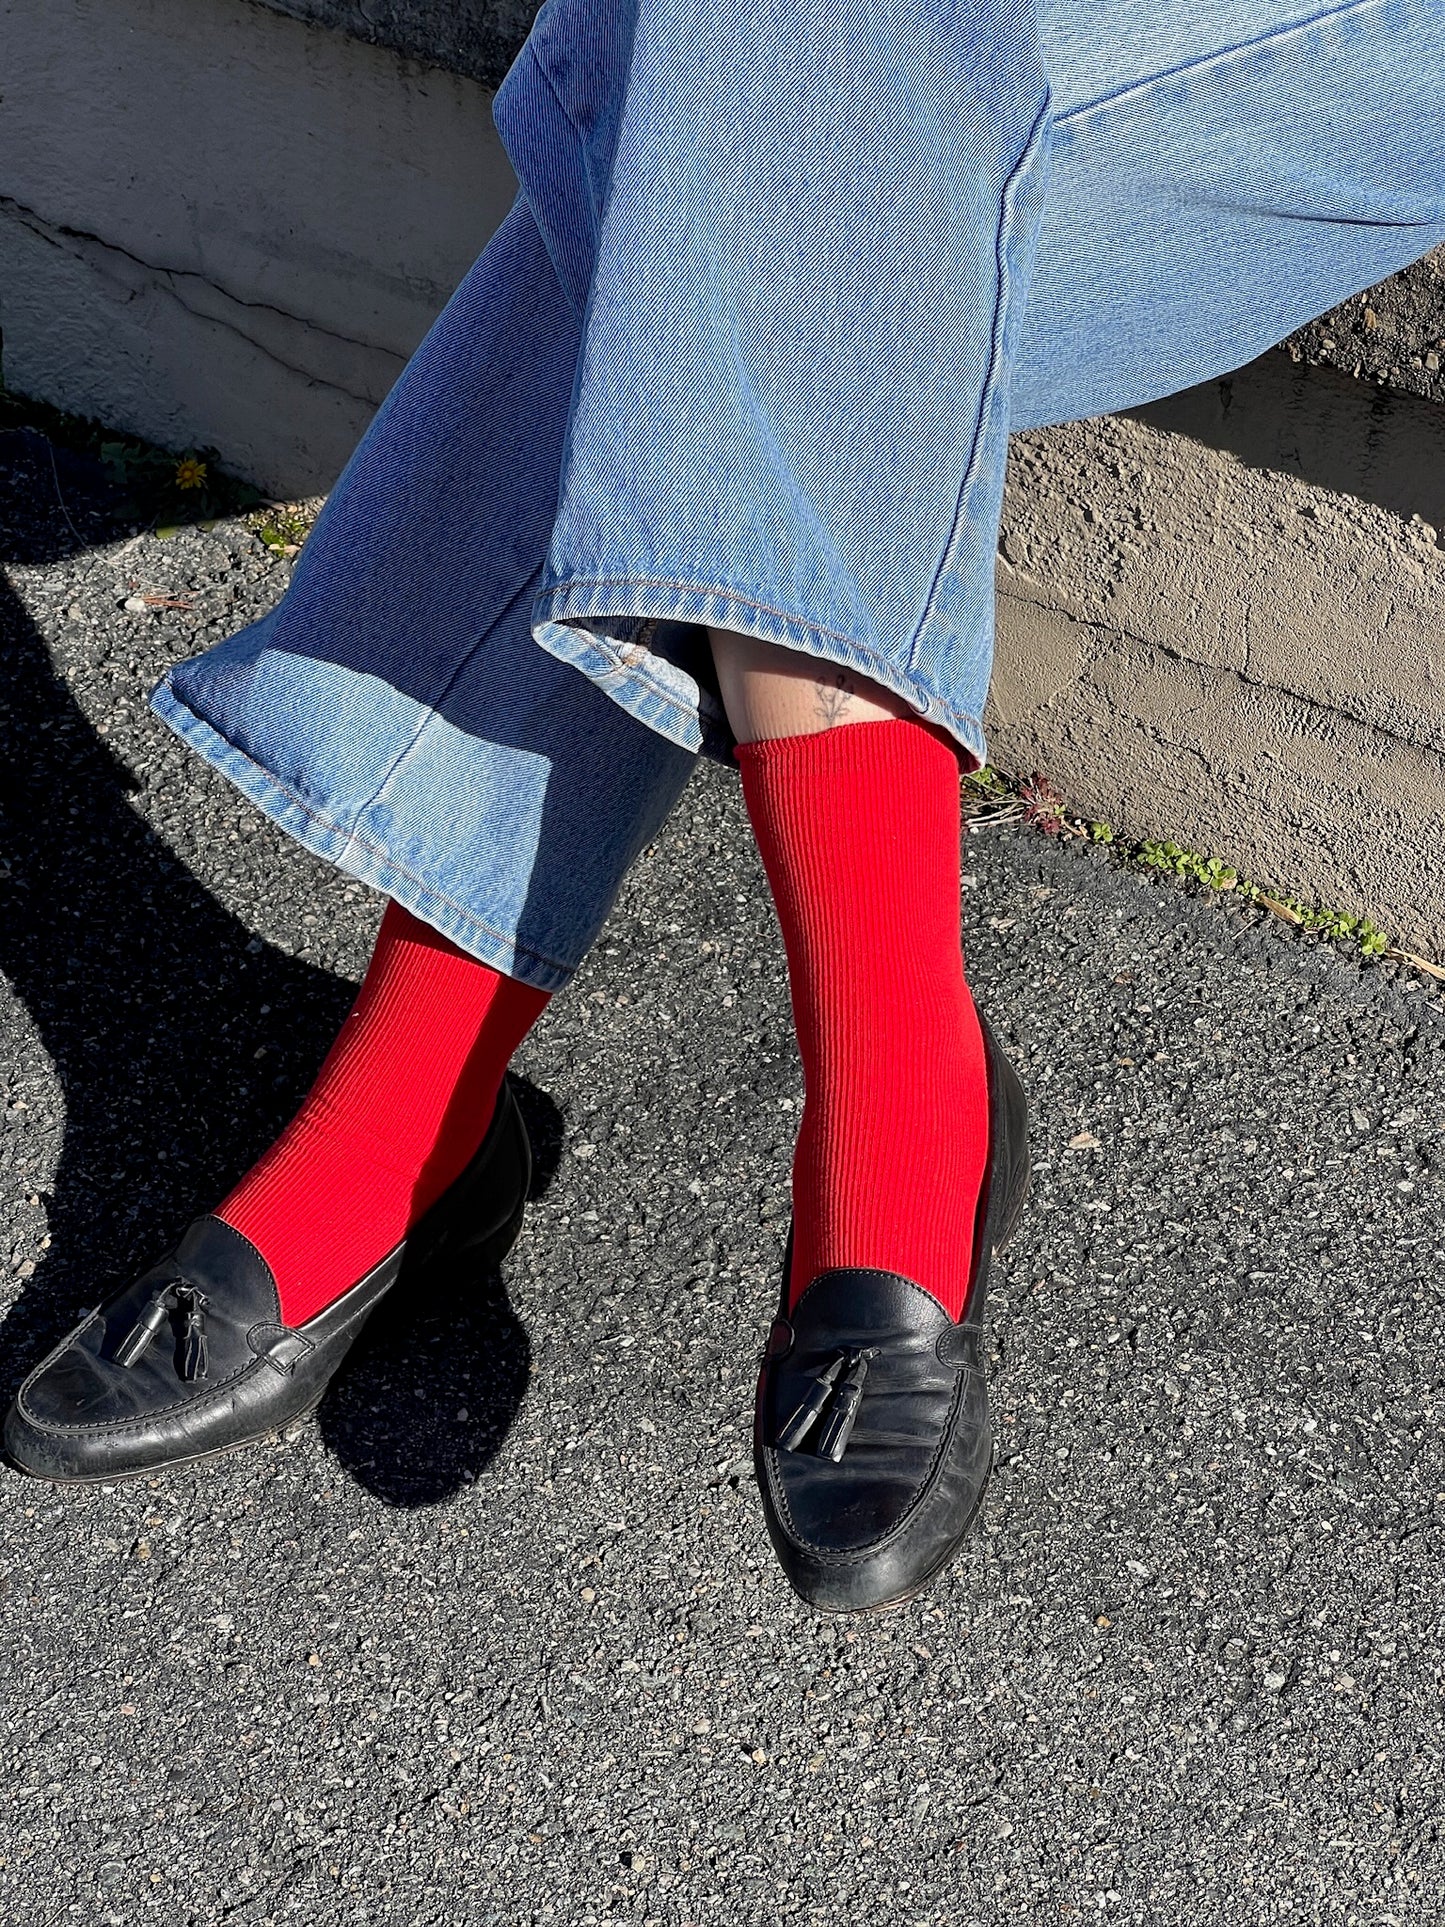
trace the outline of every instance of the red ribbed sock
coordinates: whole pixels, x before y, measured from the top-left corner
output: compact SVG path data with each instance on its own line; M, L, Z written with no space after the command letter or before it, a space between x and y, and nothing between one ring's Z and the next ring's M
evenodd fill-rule
M296 1326L316 1314L389 1252L470 1161L488 1128L507 1063L548 1001L548 994L492 971L393 902L388 907L361 991L297 1116L215 1213L253 1242L276 1274L285 1323Z
M845 1266L880 1268L904 1275L932 1293L955 1319L961 1315L970 1269L974 1217L986 1167L988 1120L986 1068L981 1030L964 974L960 935L960 805L958 764L954 752L924 726L896 718L738 746L745 799L776 905L785 943L806 1098L793 1166L794 1242L791 1301L823 1270Z

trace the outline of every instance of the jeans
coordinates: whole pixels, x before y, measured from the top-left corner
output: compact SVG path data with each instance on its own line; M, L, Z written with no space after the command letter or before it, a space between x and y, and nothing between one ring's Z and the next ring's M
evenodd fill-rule
M307 846L384 891L492 966L548 990L564 984L592 942L629 864L676 802L697 752L729 753L702 625L739 629L860 672L897 693L979 759L993 639L994 562L1008 432L1137 404L1242 365L1299 324L1445 242L1445 22L1437 0L1089 0L547 0L494 105L521 187L516 203L379 412L324 509L275 612L168 676L152 701L177 731Z

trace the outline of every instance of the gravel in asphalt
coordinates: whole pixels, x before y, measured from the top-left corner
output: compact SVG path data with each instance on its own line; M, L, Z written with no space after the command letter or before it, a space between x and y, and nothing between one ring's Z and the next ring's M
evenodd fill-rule
M1440 1442L1445 1235L1445 1015L1437 990L1085 849L1014 829L969 838L966 938L974 986L1031 1090L1037 1180L989 1318L999 1469L957 1567L914 1605L879 1619L820 1619L789 1593L769 1551L750 1475L750 1399L786 1230L786 1168L801 1095L780 945L732 775L706 766L633 876L597 950L519 1059L540 1170L525 1237L501 1275L390 1308L312 1422L254 1450L138 1484L65 1492L0 1472L0 1917L18 1927L210 1923L603 1924L1148 1922L1437 1923L1445 1887L1441 1778L1445 1461ZM286 572L241 522L158 540L119 528L84 468L17 434L0 439L6 537L3 974L4 1395L68 1325L246 1167L304 1091L365 963L379 902L283 839L149 716L144 697L163 668L269 606Z

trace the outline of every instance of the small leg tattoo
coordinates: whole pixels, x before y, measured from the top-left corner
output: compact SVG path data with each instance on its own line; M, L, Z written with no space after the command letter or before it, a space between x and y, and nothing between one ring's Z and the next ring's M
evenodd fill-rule
M857 692L854 680L847 672L840 670L828 681L815 681L813 685L817 709L825 728L830 728L842 721L845 713Z

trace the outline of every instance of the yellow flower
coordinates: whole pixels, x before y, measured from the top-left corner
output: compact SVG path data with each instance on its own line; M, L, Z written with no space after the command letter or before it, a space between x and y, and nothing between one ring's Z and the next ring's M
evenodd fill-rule
M192 457L188 457L176 462L175 481L178 488L185 490L199 489L205 485L208 473L207 464Z

